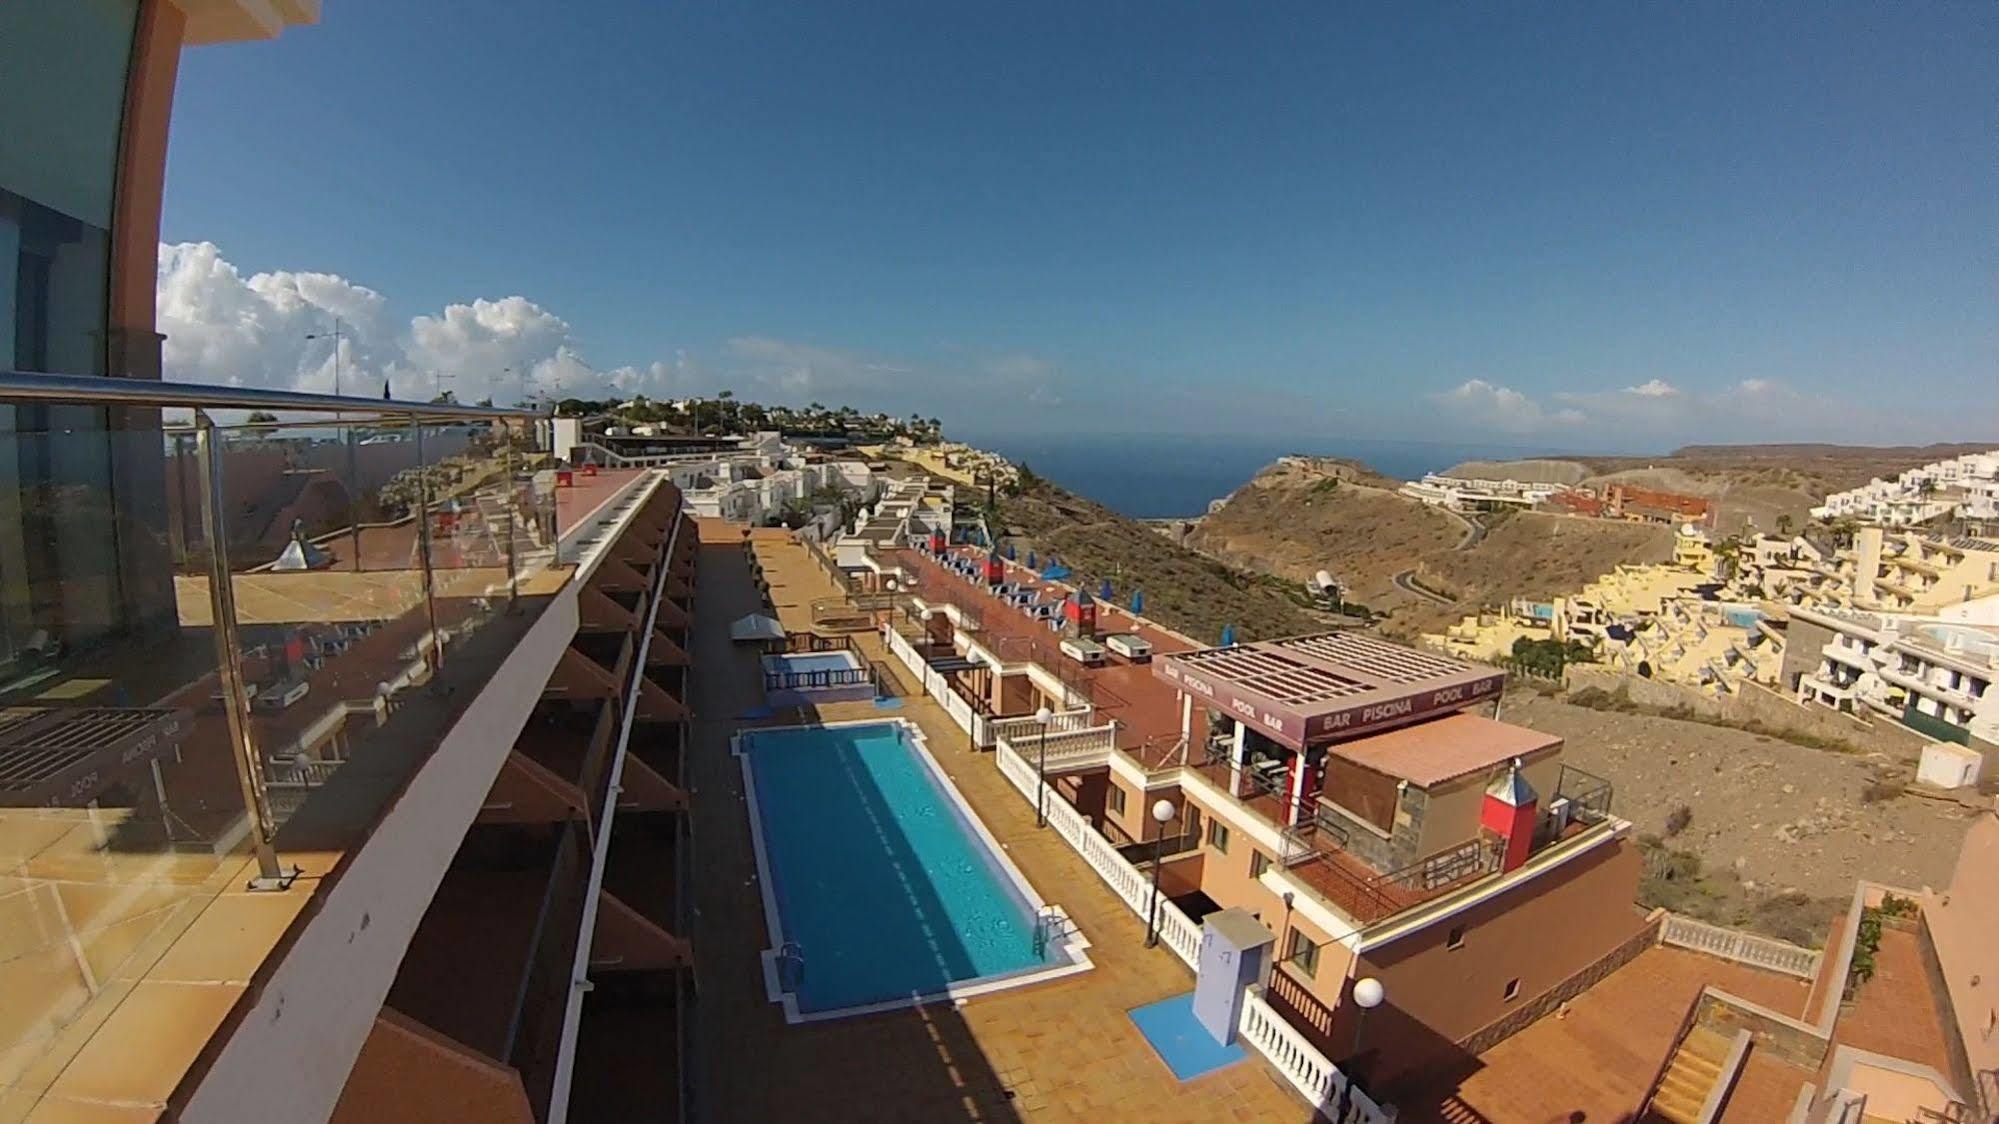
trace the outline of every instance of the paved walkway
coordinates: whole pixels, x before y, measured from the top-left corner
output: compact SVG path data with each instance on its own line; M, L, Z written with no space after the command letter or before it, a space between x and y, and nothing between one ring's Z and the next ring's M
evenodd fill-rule
M1168 950L1144 950L1142 926L1055 833L1033 828L1031 809L985 756L968 751L965 736L929 699L907 696L898 715L916 723L958 787L1043 897L1064 907L1091 941L1094 971L947 1005L791 1027L763 992L759 955L767 944L738 766L728 752L728 736L747 723L735 718L762 701L756 654L727 640L728 623L758 607L738 528L704 519L693 645L693 738L688 771L694 790L698 1002L695 1071L700 1112L715 1121L989 1121L1304 1122L1312 1113L1259 1057L1181 1085L1150 1050L1124 1012L1192 988L1192 976ZM755 544L786 627L807 627L811 600L834 593L830 578L782 533L756 532ZM822 720L883 715L868 702L823 707ZM856 639L863 654L899 671L876 637L864 634Z

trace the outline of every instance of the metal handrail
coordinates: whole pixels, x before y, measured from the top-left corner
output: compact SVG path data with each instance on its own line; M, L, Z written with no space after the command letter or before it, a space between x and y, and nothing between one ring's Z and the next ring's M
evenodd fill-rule
M141 406L169 408L313 411L433 419L489 420L504 418L539 420L552 416L548 412L454 403L428 403L218 385L67 374L53 374L0 370L0 399L80 404Z

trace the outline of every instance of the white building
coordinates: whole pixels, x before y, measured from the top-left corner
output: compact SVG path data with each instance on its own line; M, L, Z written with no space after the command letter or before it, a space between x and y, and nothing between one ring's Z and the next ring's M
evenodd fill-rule
M1790 628L1794 659L1786 661L1787 683L1799 700L1853 713L1875 711L1933 739L1988 749L1999 744L1999 693L1991 689L1999 673L1999 630L1952 622L1866 612L1795 609Z
M1966 454L1905 471L1893 480L1876 479L1858 488L1828 495L1824 503L1812 509L1814 519L1850 518L1897 527L1950 515L1974 519L1999 519L1999 449L1982 453Z
M1474 479L1428 474L1420 481L1405 483L1400 490L1401 494L1434 506L1442 506L1454 511L1489 510L1498 507L1532 508L1560 492L1568 490L1567 486L1559 483L1526 481L1514 479Z

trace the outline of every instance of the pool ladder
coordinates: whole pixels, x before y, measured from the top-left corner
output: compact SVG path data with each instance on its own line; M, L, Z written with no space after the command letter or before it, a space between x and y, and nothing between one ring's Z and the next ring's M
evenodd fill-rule
M795 991L802 985L805 977L805 957L802 946L797 941L787 941L781 946L776 959L776 968L779 985L782 990Z
M1033 926L1032 945L1034 955L1038 958L1045 957L1049 946L1066 936L1077 931L1073 922L1053 906L1043 906L1037 913Z

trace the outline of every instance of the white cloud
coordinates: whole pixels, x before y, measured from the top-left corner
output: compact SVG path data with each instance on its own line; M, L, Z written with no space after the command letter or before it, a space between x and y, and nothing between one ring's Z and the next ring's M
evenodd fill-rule
M1644 398L1667 398L1681 395L1680 389L1660 379L1655 378L1642 384L1625 388L1623 393Z
M982 420L992 414L1056 401L1061 374L1054 362L1021 352L1003 352L926 361L820 346L763 335L729 339L713 363L683 349L668 359L604 369L590 365L569 322L527 297L477 298L402 321L392 315L385 295L330 273L278 272L245 276L211 243L161 244L156 295L166 374L171 379L322 392L335 390L334 323L340 318L339 388L349 395L377 396L386 380L395 398L424 400L447 388L461 400L510 403L533 397L679 397L729 388L745 399L800 405L815 399L836 405Z
M1431 395L1432 400L1466 421L1481 427L1516 434L1534 433L1550 428L1576 425L1587 421L1587 415L1579 409L1565 408L1549 411L1521 392L1480 379L1471 379L1448 391Z

